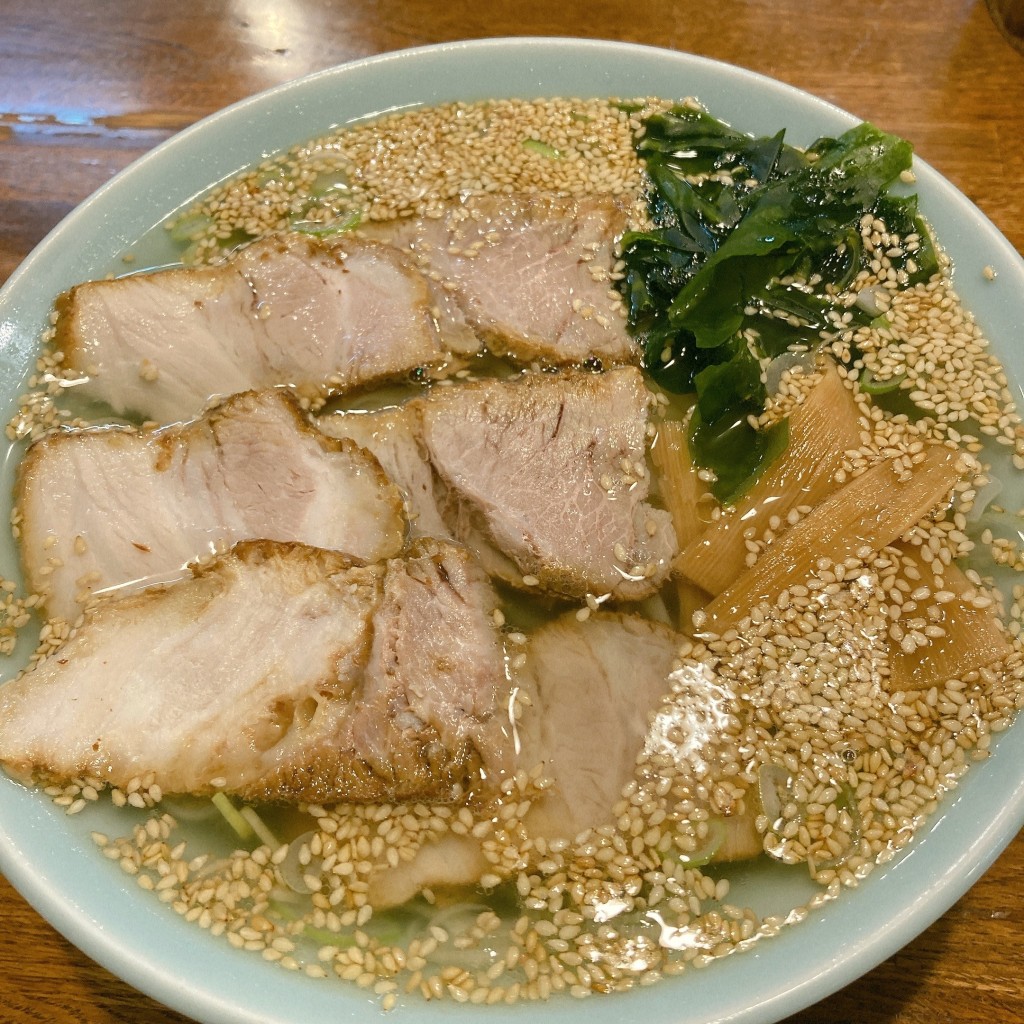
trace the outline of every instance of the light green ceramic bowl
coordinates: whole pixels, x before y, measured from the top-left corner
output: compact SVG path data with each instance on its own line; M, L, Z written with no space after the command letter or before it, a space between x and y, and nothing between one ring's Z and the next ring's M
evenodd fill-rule
M167 214L215 182L274 151L353 119L413 105L501 96L697 96L718 116L746 131L764 133L787 127L789 141L800 144L847 129L856 119L822 101L752 73L693 56L629 45L565 39L518 39L457 43L395 53L334 68L248 99L186 130L128 168L76 210L35 250L0 293L0 409L7 418L29 366L54 296L71 284L118 268L117 255L142 239L151 262L172 256L160 250L159 226ZM1024 722L1001 736L991 759L975 767L909 849L834 903L754 949L631 994L498 1009L410 1002L399 1006L387 1019L420 1023L463 1020L517 1021L769 1024L833 992L886 958L924 929L970 887L1024 823ZM351 987L288 973L186 924L97 852L89 830L128 831L110 807L69 819L39 795L0 777L0 869L45 918L98 962L160 1001L203 1022L286 1024L375 1018L377 1004ZM1024 318L1024 262L977 209L929 167L917 166L923 208L955 263L957 287L1018 381L1024 380L1024 354L1013 344ZM809 890L801 873L761 864L747 869L733 886L733 898L764 910L803 902ZM15 554L6 541L0 571L12 573ZM11 466L8 458L0 521L6 519ZM982 278L985 264L998 270L995 282Z

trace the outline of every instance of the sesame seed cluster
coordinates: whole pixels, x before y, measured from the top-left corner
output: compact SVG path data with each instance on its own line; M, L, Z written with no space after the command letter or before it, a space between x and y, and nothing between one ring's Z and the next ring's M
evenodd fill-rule
M213 190L197 204L166 223L167 227L191 243L186 260L201 264L218 258L226 245L293 227L315 231L362 220L375 221L411 216L440 216L445 205L464 191L557 191L573 195L635 192L640 186L639 169L633 153L631 115L605 100L548 99L531 102L504 100L452 104L391 114L364 124L349 125L267 161Z
M806 863L819 882L851 885L905 844L971 762L985 758L992 734L1007 727L1024 694L1021 650L1015 649L1004 661L918 692L894 689L889 682L890 642L910 640L900 649L914 651L918 638L944 635L935 616L933 632L925 615L919 623L912 615L934 592L944 601L942 570L910 591L915 564L894 547L836 564L821 563L810 580L788 586L775 601L757 604L739 626L710 639L690 654L703 665L714 664L717 677L730 682L736 716L743 724L736 736L734 768L725 776L749 788L759 785L765 851L785 863ZM992 601L978 581L970 597L985 609Z
M5 426L6 437L10 442L33 441L62 426L85 425L84 421L61 403L67 388L76 375L62 366L64 357L61 351L52 347L54 331L52 323L41 339L43 347L32 373L26 382L26 391L19 396L17 410ZM17 540L17 522L12 522ZM50 319L55 323L55 315Z
M24 598L17 596L18 585L16 581L0 578L0 655L12 655L20 631L30 623L33 610L39 601L38 595L29 595Z
M377 995L386 1010L407 996L491 1004L628 990L699 967L777 933L854 885L905 845L1024 703L1024 656L1019 643L1024 587L1014 586L1006 634L1011 651L1000 661L920 689L893 687L894 650L909 656L947 636L943 607L957 597L981 613L1003 603L991 579L968 568L965 587L953 580L956 563L980 555L969 521L995 455L1024 470L1024 436L1005 375L944 274L908 289L906 275L921 239L897 237L870 216L860 224L869 263L847 298L870 295L881 315L869 328L840 319L827 343L862 413L862 446L847 453L835 480L846 483L888 458L900 479L921 461L928 442L960 449L965 473L943 508L879 551L868 548L840 561L819 559L810 575L748 609L739 622L716 633L697 615L630 781L605 825L554 841L532 836L523 819L551 785L539 768L506 779L496 803L466 807L411 805L303 807L307 831L285 843L263 836L221 858L199 848L204 838L168 810L151 778L109 792L114 805L139 818L123 837L92 833L104 854L179 915L235 946L313 978L338 977ZM434 215L464 190L637 194L642 184L631 141L640 119L614 103L592 100L508 100L402 112L334 131L225 183L167 224L188 244L187 260L207 264L246 239L289 228L320 230L362 221ZM396 937L392 917L373 907L374 877L412 860L425 843L452 836L477 838L488 865L475 906L446 918L445 894L424 891L424 919ZM711 864L735 819L753 815L769 864L805 864L818 887L805 904L776 915L731 902L729 865ZM7 437L34 438L73 418L58 403L67 387L59 351L45 352ZM745 539L749 568L812 509L799 504ZM895 380L923 415L888 412L860 388L866 372L877 381ZM762 422L787 414L814 386L815 371L799 366L783 377L779 399ZM82 779L45 791L75 815L100 799L102 781ZM513 673L529 658L529 635L499 611ZM999 566L1024 569L1019 552L988 528L979 544ZM6 586L0 644L24 623L34 599L18 602ZM36 656L55 650L68 634L67 623L49 623ZM623 486L650 473L645 463L622 464ZM588 594L576 617L585 621L609 596ZM655 394L656 418L679 416L668 398ZM691 734L695 714L714 720L706 735Z
M913 234L904 239L886 230L884 223L867 215L861 220L861 235L869 265L852 284L850 299L869 292L881 315L871 325L842 333L834 343L835 355L859 376L867 372L880 382L895 381L923 414L924 428L940 438L948 437L969 451L979 451L984 437L1012 450L1014 467L1024 469L1024 430L1009 391L1006 375L971 314L964 309L951 284L945 259L944 272L925 283L907 287L907 272L893 268L892 259L916 251L921 239Z

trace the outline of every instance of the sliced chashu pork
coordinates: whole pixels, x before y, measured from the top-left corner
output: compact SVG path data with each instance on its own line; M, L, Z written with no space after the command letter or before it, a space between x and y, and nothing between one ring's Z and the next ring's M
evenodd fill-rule
M627 201L609 196L572 197L550 193L472 193L446 209L442 217L392 221L364 229L408 249L436 277L492 352L528 362L538 360L554 364L580 363L592 357L609 364L639 361L639 348L627 332L621 304L610 283L616 242L627 226Z
M435 391L420 407L423 446L443 488L442 511L453 534L473 550L492 573L518 586L535 586L574 599L590 593L628 600L648 596L665 580L677 547L669 514L648 504L649 476L646 466L647 414L651 398L637 369L625 366L600 375L574 371L558 374L529 374L512 382L488 380Z
M679 756L691 756L693 750L713 740L722 696L709 687L703 690L706 700L683 705L687 714L680 716L662 703L672 686L682 637L667 628L637 616L597 612L581 623L571 613L537 630L528 641L526 663L512 680L528 694L531 702L519 712L517 767L528 772L540 764L552 785L534 802L524 819L525 831L533 838L574 840L579 834L614 822L613 808L634 776L637 757L653 743L668 750L663 725L671 717ZM380 871L372 881L371 900L380 905L394 905L410 898L423 889L474 884L493 869L484 856L479 839L451 834L423 846L411 861ZM754 808L722 821L724 839L714 852L716 860L736 860L761 852L761 841L754 825Z
M677 545L669 514L648 504L649 480L645 461L647 417L650 398L638 369L622 367L600 374L573 371L527 375L507 381L495 378L434 389L428 398L412 400L402 408L367 414L334 414L320 418L320 429L333 436L353 438L373 451L404 493L414 532L448 534L471 549L491 574L519 587L536 588L576 600L590 593L631 601L651 594L666 579Z
M436 298L437 285L415 267L410 257L390 245L346 236L330 243L299 235L280 235L256 241L219 266L172 269L84 283L72 289L59 303L56 343L65 354L66 364L89 377L78 389L83 396L105 402L118 413L130 413L162 423L195 417L215 396L287 384L310 399L403 375L416 367L447 362L455 352L465 355L478 350L480 344L464 324L447 321Z
M668 679L683 638L667 627L638 616L597 612L581 623L572 612L536 632L528 642L526 663L515 679L532 701L520 714L518 724L522 766L528 770L540 763L553 784L531 809L526 822L532 834L547 838L574 838L584 830L608 823L624 786L633 778L636 759L643 748L652 714L669 687Z
M44 595L47 613L73 621L94 593L112 588L140 586L183 575L186 564L245 539L291 540L339 551L364 562L395 556L403 543L405 527L401 497L372 454L354 443L326 437L309 424L291 392L275 389L234 396L196 421L147 434L109 428L52 433L30 448L20 468L16 497L21 514L22 558L31 589Z
M72 638L34 669L0 688L0 761L19 778L37 773L64 778L89 775L122 787L149 773L164 792L201 794L220 789L251 800L334 801L451 800L506 768L510 749L503 648L492 619L496 599L485 577L461 548L420 541L405 558L354 568L340 555L312 548L264 541L245 543L185 581L96 604Z

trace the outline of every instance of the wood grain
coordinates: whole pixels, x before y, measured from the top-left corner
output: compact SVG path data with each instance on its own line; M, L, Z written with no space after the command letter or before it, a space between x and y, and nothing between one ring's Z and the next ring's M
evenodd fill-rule
M809 4L794 0L651 1L631 5L593 0L583 9L537 0L505 5L453 0L304 0L211 2L154 0L50 0L45 4L0 0L0 282L65 214L131 160L207 113L261 89L339 62L397 48L458 39L508 35L580 35L672 47L735 63L800 87L913 140L918 153L971 198L1019 250L1024 250L1024 57L996 30L985 3L968 0L873 0ZM1022 834L957 905L905 949L854 984L791 1018L790 1024L964 1024L1024 1021L1024 841ZM0 878L0 1024L175 1024L186 1020L138 993L91 962L43 922L6 882Z

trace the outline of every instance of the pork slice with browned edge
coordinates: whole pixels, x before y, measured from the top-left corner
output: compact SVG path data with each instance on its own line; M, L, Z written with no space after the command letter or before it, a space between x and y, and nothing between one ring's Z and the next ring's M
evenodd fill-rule
M420 406L423 445L442 487L441 510L454 536L475 551L491 573L519 587L536 588L577 600L589 594L621 600L637 600L653 593L667 577L678 546L669 514L648 502L650 479L646 461L648 411L651 399L638 369L624 366L598 375L575 370L556 374L527 374L510 382L491 379L435 391Z
M406 248L441 285L491 351L527 363L538 361L553 365L577 364L596 359L604 366L639 362L639 346L627 331L621 300L611 285L616 243L627 226L628 199L609 196L574 197L551 193L503 193L473 192L447 207L440 217L399 220L368 226L366 232Z
M151 433L102 428L61 431L44 437L30 448L20 468L16 494L24 566L31 590L44 596L47 614L73 621L94 594L120 588L136 588L183 575L187 564L246 539L292 540L338 551L361 561L375 561L398 554L406 532L401 497L372 454L354 443L325 437L308 422L291 392L275 389L236 395L196 421Z
M71 639L31 670L0 688L0 761L17 777L96 778L122 788L145 776L167 793L208 794L220 789L246 799L325 802L421 799L439 802L465 799L467 792L498 780L509 764L508 693L503 647L492 618L496 599L486 578L468 555L452 545L418 542L407 556L366 567L352 566L343 556L303 545L247 542L182 582L95 604Z
M59 300L56 342L65 354L65 363L88 377L77 389L84 397L105 402L116 412L164 423L196 417L210 401L243 391L287 384L310 400L404 375L420 366L439 365L477 351L480 342L462 325L447 325L435 297L436 285L417 269L409 256L386 244L347 236L329 243L301 235L280 235L254 242L221 265L191 268L181 267L80 284Z

